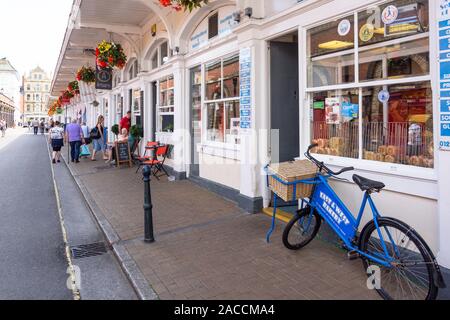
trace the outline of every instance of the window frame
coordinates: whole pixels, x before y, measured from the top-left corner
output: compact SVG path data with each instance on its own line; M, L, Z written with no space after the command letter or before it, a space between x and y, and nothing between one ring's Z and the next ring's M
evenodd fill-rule
M172 134L175 129L175 80L173 74L169 74L157 80L157 89L158 87L157 93L156 116L156 128L155 132L158 134ZM173 87L168 88L164 89L167 93L168 92L173 89L174 97L174 103L171 105L161 105L161 81L169 81L171 78L173 82ZM174 121L172 132L167 131L163 131L162 124L160 121L160 116L172 116ZM172 108L174 111L166 112L160 110L166 108ZM167 101L169 102L169 98Z
M360 47L359 42L359 35L360 23L358 19L358 14L363 9L357 8L332 17L320 22L303 27L301 34L303 39L303 43L308 43L304 46L302 51L303 77L303 100L306 106L302 112L304 112L305 125L301 130L304 138L301 140L302 148L306 148L312 142L312 116L311 112L312 100L312 94L315 92L355 89L359 91L359 104L360 108L358 116L358 120L360 124L358 136L359 140L359 158L350 158L339 156L317 154L313 154L316 158L330 166L343 167L353 166L365 170L400 176L405 176L430 180L436 180L436 174L438 165L438 159L437 154L438 150L436 142L437 137L436 130L436 117L435 113L436 109L435 92L436 88L432 77L433 69L432 55L434 51L433 46L434 42L432 36L432 8L433 0L428 0L429 12L429 23L430 29L425 32L398 38L371 45ZM429 168L396 163L389 163L372 160L367 160L363 158L363 127L362 90L367 87L387 86L412 83L417 82L429 82L432 91L433 117L434 166L435 167ZM314 28L343 18L348 16L353 12L354 18L354 48L324 55L319 57L325 57L338 56L351 53L354 53L354 62L355 82L315 87L313 86L309 87L308 79L309 66L311 57L309 55L309 42L308 31ZM386 79L366 80L360 81L359 67L361 62L359 57L360 53L376 48L382 47L394 44L398 44L419 39L428 39L429 69L428 74L424 75L405 77L397 79ZM386 3L392 2L392 0L375 2L372 6L380 6Z
M228 98L224 98L224 70L223 66L225 60L235 57L238 57L239 62L239 52L236 52L229 54L207 61L202 64L202 90L201 94L202 96L201 108L202 116L202 145L209 146L223 149L232 150L240 150L240 143L226 143L226 134L224 130L224 142L217 141L213 141L208 139L208 105L214 103L220 104L220 103L224 104L223 111L224 120L226 118L226 110L225 103L235 101L239 102L239 108L240 106L240 96ZM220 60L221 67L221 74L220 78L221 84L221 99L211 100L206 99L206 94L207 84L206 86L207 65L210 64L216 63Z

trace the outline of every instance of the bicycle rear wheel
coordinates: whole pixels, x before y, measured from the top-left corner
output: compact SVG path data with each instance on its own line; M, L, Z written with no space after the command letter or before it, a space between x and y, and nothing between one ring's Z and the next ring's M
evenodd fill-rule
M299 210L295 216L291 220L286 227L283 233L283 243L285 247L291 250L298 250L305 246L313 240L317 234L320 228L321 224L321 218L316 212L311 210L311 207L306 207L306 208Z
M432 253L417 233L410 227L404 223L394 219L386 218L379 218L378 224L388 252L392 260L390 267L386 267L366 258L362 258L364 267L368 276L372 276L373 267L379 268L380 272L379 287L375 289L384 299L391 300L432 300L436 299L438 291L434 278L437 273ZM382 259L385 255L375 223L371 221L362 232L359 243L359 249L363 252Z

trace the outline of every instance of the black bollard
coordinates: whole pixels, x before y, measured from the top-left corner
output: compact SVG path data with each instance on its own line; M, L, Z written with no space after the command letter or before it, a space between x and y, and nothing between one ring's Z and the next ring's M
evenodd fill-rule
M143 167L144 185L145 189L144 198L144 204L145 222L144 220L145 226L145 237L144 242L151 243L155 242L153 228L153 223L152 208L153 208L151 196L150 180L151 172L151 167L147 166Z

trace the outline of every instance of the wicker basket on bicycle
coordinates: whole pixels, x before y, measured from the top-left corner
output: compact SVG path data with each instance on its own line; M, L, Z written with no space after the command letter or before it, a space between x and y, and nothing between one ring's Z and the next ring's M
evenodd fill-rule
M285 201L291 201L303 198L310 197L313 188L313 184L309 184L301 183L301 180L307 180L315 177L317 173L317 166L308 160L301 160L297 161L293 161L275 164L271 164L268 168L268 173L269 175L268 180L269 188L279 197ZM278 181L274 176L275 176L283 182ZM296 193L294 198L294 188Z

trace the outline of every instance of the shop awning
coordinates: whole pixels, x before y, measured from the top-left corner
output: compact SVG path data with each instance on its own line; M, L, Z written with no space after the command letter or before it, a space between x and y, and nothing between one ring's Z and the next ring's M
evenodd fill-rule
M81 66L86 65L95 66L95 47L103 40L111 40L124 44L129 44L140 38L142 28L155 14L151 7L155 6L155 2L144 0L74 0L73 6L69 19L68 25L52 83L51 94L57 97L67 86L68 82L73 81L77 71Z

